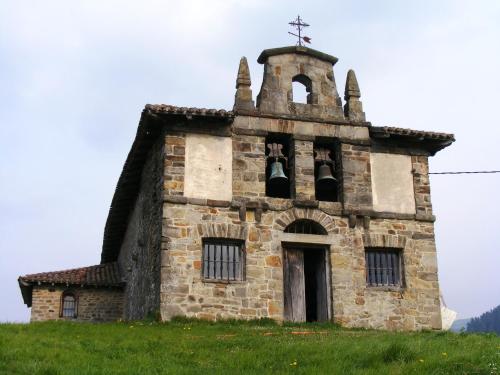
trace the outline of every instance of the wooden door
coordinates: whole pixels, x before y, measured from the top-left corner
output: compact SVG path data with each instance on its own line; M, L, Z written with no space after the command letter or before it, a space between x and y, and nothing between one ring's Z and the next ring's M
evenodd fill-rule
M306 320L305 282L304 273L304 254L302 250L294 249L285 249L284 254L284 289L285 319L286 320L294 322L305 322Z

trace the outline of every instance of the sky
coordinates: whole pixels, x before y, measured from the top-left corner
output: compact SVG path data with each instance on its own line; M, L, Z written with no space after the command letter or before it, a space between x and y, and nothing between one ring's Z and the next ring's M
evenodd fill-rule
M458 141L429 160L431 171L500 170L500 120L500 2L496 0L401 1L397 0L306 1L284 0L195 0L171 1L85 0L63 1L0 0L0 321L29 321L29 310L23 303L17 281L19 275L99 264L105 222L116 183L135 135L141 111L146 103L225 109L232 109L238 63L242 55L249 59L254 99L262 81L263 68L255 61L262 50L295 44L288 23L299 14L310 25L305 34L312 38L311 47L340 58L333 71L342 96L348 69L355 69L367 118L375 126L391 126L454 133ZM440 284L447 305L464 318L478 315L500 304L500 265L498 208L500 204L500 174L482 175L436 175L431 177L432 199L434 208Z

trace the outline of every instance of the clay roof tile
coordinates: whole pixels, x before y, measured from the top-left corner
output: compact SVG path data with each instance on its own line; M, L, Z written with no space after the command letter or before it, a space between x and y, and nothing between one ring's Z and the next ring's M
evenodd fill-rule
M92 266L58 271L30 274L19 277L19 281L25 283L32 283L36 284L41 283L79 285L104 286L119 286L123 284L117 262L113 262Z

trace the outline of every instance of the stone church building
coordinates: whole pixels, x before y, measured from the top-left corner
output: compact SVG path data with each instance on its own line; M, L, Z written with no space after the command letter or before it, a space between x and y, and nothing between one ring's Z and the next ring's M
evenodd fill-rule
M436 251L427 159L454 141L453 134L374 126L365 120L358 83L354 71L348 71L343 102L338 94L333 68L338 58L301 46L263 50L257 61L264 66L263 83L254 102L246 58L240 60L233 111L177 107L169 105L146 105L142 113L136 136L118 182L106 223L100 265L76 269L27 275L18 279L24 301L31 310L31 321L52 319L101 320L140 319L153 314L166 321L177 315L213 320L231 318L251 319L270 318L279 321L333 321L344 326L404 330L441 329L441 318ZM297 84L308 94L303 103L293 99Z

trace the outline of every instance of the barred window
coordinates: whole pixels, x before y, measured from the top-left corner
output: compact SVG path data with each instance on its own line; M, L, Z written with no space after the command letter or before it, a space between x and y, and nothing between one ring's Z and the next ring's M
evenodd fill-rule
M76 310L77 312L76 305L77 303L76 298L74 294L70 292L64 292L62 296L62 303L61 316L63 317L72 318L76 318Z
M218 240L208 240L204 241L203 256L203 278L209 280L221 280L226 281L243 280L244 276L244 254L242 248L242 242L222 240L216 239Z
M402 280L401 271L402 267L401 262L402 262L401 251L397 250L380 248L371 248L365 250L366 278L366 282L368 286L402 286Z

